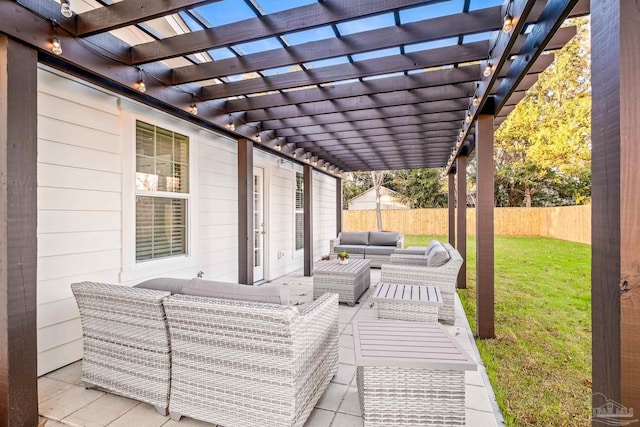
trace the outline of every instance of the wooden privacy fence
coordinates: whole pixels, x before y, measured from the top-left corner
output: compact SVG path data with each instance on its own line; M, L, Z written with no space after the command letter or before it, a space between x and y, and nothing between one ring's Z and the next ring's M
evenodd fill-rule
M507 236L542 236L589 244L591 243L591 205L582 205L580 206L522 208L495 208L494 215L494 231L496 235ZM382 210L383 225L384 229L409 234L444 235L448 233L448 216L446 208L434 208L436 209ZM363 211L343 211L343 230L348 231L368 231L377 229L376 215L373 209ZM467 235L475 236L475 209L467 208Z

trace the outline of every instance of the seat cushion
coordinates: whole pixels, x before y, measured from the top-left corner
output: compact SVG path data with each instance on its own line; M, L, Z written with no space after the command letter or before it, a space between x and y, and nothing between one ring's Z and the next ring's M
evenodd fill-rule
M364 254L366 246L364 245L351 245L341 244L334 247L334 251L337 253L344 251L350 254Z
M340 245L367 245L368 243L369 232L340 232Z
M367 246L365 249L365 258L366 256L367 255L390 255L395 252L396 247L394 246Z
M161 277L163 278L156 278L147 280L140 283L134 286L136 288L140 288L156 290L161 291L167 291L173 294L182 294L182 288L190 283L191 279L187 279L171 278Z
M399 239L398 233L392 232L369 232L369 245L374 246L396 246Z
M449 261L449 255L446 249L442 246L435 246L431 251L427 257L427 267L437 267L441 266L445 264Z
M183 295L190 295L224 299L241 300L246 301L270 303L284 305L290 305L289 290L286 286L253 286L211 281L193 278L188 285L182 288Z

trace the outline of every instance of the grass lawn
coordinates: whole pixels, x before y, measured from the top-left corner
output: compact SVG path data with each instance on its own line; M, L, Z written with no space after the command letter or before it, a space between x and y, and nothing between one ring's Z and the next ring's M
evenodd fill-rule
M495 293L496 339L476 341L505 420L509 426L590 426L591 370L590 246L548 238L530 237L495 237ZM475 330L475 238L468 238L467 290L458 290L472 329ZM405 245L426 246L433 237L446 242L445 236L405 236Z

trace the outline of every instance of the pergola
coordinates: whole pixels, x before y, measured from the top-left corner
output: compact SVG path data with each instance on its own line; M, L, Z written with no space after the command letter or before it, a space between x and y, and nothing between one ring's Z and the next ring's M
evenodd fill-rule
M125 0L119 1L85 0L69 18L54 0L0 0L0 174L2 185L0 245L0 426L37 425L36 342L36 235L37 63L41 63L238 140L240 283L252 283L250 235L252 229L251 178L254 147L302 164L309 185L313 169L335 177L339 191L343 172L441 167L449 177L449 239L466 259L466 203L455 205L454 200L466 200L466 158L475 152L477 163L477 335L482 338L494 337L493 258L493 133L553 59L553 53L572 38L576 29L560 26L566 18L591 13L588 0L507 0L503 2L472 0L336 0L300 1L301 6L268 11L256 0ZM634 2L623 0L594 0L592 7L593 103L593 390L630 408L640 408L640 339L635 332L640 325L640 311L633 306L640 279L637 257L640 249L639 196L635 189L640 179L633 166L640 160L634 137L640 130L637 77L640 63L640 12ZM213 26L207 19L206 9L225 3L248 9L250 15L238 21ZM311 193L305 197L305 274L310 274L312 263ZM162 31L158 21L166 18L175 23L172 35ZM336 215L340 229L341 194L338 190ZM367 31L355 32L348 28L366 23ZM459 288L466 285L466 270L459 275Z

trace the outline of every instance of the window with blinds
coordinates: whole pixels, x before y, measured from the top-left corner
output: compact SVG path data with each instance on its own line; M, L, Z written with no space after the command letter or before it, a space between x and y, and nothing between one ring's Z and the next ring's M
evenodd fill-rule
M295 206L295 249L298 250L303 249L304 245L304 181L302 173L296 172Z
M187 254L187 219L189 196L189 137L137 120L136 125L136 262L179 255Z

